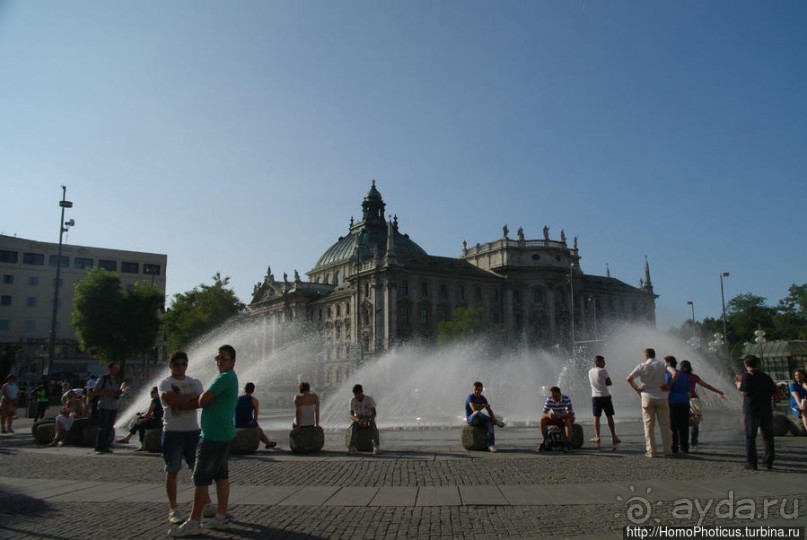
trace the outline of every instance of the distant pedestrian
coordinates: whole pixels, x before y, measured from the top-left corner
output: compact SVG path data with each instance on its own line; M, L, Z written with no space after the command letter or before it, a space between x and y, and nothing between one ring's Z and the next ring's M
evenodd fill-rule
M699 385L718 394L723 398L725 397L724 392L710 385L698 375L694 373L690 360L682 360L680 364L680 371L688 377L690 384L690 409L691 443L690 445L693 450L698 447L699 439L699 425L703 419L703 410L699 396L698 397L696 386Z
M1 426L0 431L4 434L8 433L13 434L12 423L16 413L18 400L20 391L16 383L16 377L10 374L6 377L6 381L0 389L0 422Z
M34 396L37 402L37 411L34 420L44 419L49 403L48 381L44 376L41 380L39 385L34 389Z
M611 396L608 387L612 385L612 381L605 367L605 360L603 356L598 355L594 357L594 366L589 370L588 375L592 393L592 409L594 420L594 429L595 435L591 442L598 446L601 440L600 433L600 421L603 411L606 416L612 439L612 445L615 446L621 442L617 436L615 430L615 425L613 417L615 413Z
M194 495L190 518L182 524L169 530L169 535L173 537L197 536L202 533L201 524L204 508L210 499L209 487L212 482L216 481L217 505L216 515L206 523L206 527L212 529L221 529L229 527L232 518L227 514L230 490L228 463L232 441L235 437L234 415L238 394L238 380L234 370L236 359L236 351L231 345L221 345L215 358L219 373L210 386L199 398L198 404L202 408L201 423L201 436L195 458L195 464L193 473Z
M669 372L665 375L665 379L670 388L668 398L670 409L670 422L672 434L672 450L673 454L677 454L680 450L684 453L689 453L689 399L690 385L689 380L685 375L681 374L673 380L673 376ZM677 359L673 356L666 356L664 360L668 367L677 370Z
M668 397L669 386L665 381L665 373L670 373L675 381L679 373L670 367L669 370L663 361L656 359L655 349L648 348L643 351L644 361L635 368L627 377L627 381L641 398L642 413L646 448L646 457L657 457L655 441L655 426L658 421L662 438L663 452L665 456L672 456L672 435L670 425L670 421ZM638 386L634 379L641 379L642 387Z
M114 436L114 425L119 407L119 400L121 395L118 363L110 362L107 366L107 374L100 378L91 392L93 399L97 399L97 420L99 427L96 439L95 451L97 455L113 453L109 446Z
M746 371L742 376L740 384L740 391L743 396L743 412L745 432L746 460L746 469L756 470L758 466L758 458L756 446L757 430L761 431L765 455L763 459L767 470L772 469L775 454L773 430L773 410L772 406L773 398L776 393L776 386L771 378L761 370L759 358L753 355L748 355L743 359Z

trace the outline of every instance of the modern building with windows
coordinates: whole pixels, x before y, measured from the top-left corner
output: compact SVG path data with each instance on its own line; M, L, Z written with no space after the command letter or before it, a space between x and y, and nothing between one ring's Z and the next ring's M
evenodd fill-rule
M491 327L498 329L503 339L543 347L560 346L567 349L602 337L614 322L643 322L655 324L655 298L646 259L638 288L611 277L587 275L582 271L576 237L570 247L562 230L558 239L551 239L546 225L541 238L528 240L520 227L514 239L505 225L499 238L470 246L464 241L459 258L430 255L399 229L398 218L385 219L385 204L374 183L362 203L362 221L354 222L352 217L347 232L325 251L303 281L295 270L293 279L276 280L270 269L254 288L249 314L285 322L306 320L319 330L325 343L320 360L322 382L329 387L346 379L360 362L406 340L435 340L439 323L452 320L452 314L457 308L480 307Z
M0 346L18 346L17 358L22 358L33 364L32 358L39 358L46 354L51 328L59 244L0 235ZM58 357L74 356L77 350L77 338L71 323L74 285L84 278L90 268L104 268L118 274L124 287L131 288L138 282L147 281L165 292L167 255L62 244L59 293L55 331Z

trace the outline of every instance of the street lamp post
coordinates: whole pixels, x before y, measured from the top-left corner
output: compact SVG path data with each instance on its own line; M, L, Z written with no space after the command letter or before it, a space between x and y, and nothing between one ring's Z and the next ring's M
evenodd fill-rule
M729 272L720 272L721 298L722 309L723 329L723 334L725 341L727 354L729 353L728 348L728 343L727 324L725 303L724 294L724 285L723 278L731 276Z
M695 326L695 320L694 301L690 300L686 302L691 308L692 316L691 320L692 328L692 335L693 343L696 337Z
M56 273L54 288L54 293L48 353L42 372L42 376L47 376L51 367L54 363L55 351L55 338L58 308L59 306L59 296L63 234L72 226L76 224L74 220L65 221L65 209L73 206L72 202L66 200L66 186L61 186L63 191L63 197L59 204L61 209L59 239L57 254Z

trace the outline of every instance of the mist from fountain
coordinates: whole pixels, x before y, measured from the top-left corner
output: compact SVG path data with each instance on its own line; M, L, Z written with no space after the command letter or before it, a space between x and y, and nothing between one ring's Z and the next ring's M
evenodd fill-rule
M361 366L346 381L324 392L316 362L323 347L321 339L301 325L276 323L263 320L240 320L225 325L205 336L187 349L190 360L188 375L198 378L206 388L217 374L214 357L220 344L229 343L237 349L236 370L241 386L250 380L257 385L255 396L262 402L262 413L269 412L267 390L283 383L288 391L280 399L287 406L260 423L270 429L290 425L294 415L292 385L301 380L310 382L314 391L319 391L322 403L321 423L327 429L341 429L349 426L348 409L352 386L358 382L377 402L379 427L408 429L461 425L464 421L464 402L476 379L484 383L486 395L495 413L514 425L536 424L549 388L556 385L572 399L579 423L591 422L590 393L587 372L593 364L592 357L570 358L562 352L519 346L508 349L481 339L470 339L447 345L400 345ZM607 340L589 347L588 355L602 354L613 383L612 390L617 422L640 418L640 400L624 379L642 359L641 354L646 347L654 347L659 358L672 353L678 360L689 359L695 372L712 385L726 392L726 400L703 388L698 391L706 410L713 408L739 409L742 400L735 390L731 369L717 365L714 355L693 349L679 338L646 326L625 325L612 331ZM167 369L144 388L139 397L118 416L121 423L148 406L148 389L169 374Z

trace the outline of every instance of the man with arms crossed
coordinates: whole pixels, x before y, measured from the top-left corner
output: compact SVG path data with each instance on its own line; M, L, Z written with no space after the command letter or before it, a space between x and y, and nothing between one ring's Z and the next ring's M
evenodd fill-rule
M162 441L162 449L166 474L165 483L169 506L169 521L175 525L185 521L178 515L177 504L177 477L184 458L190 469L194 467L196 450L200 435L200 430L196 411L199 397L203 392L203 387L200 381L186 375L188 360L187 354L181 350L172 354L169 363L171 374L159 383L158 388L164 411ZM206 517L213 517L216 509L207 504L204 512Z
M190 518L178 527L169 530L169 535L174 537L195 536L202 533L201 522L204 507L209 501L209 485L215 480L217 496L217 511L215 517L206 522L206 527L212 529L223 529L229 526L231 519L227 512L229 496L228 462L231 443L235 436L234 417L239 387L237 377L233 369L236 359L236 351L231 345L222 345L218 350L218 354L215 358L219 373L210 386L199 398L198 405L202 408L201 423L201 436L197 450L193 475L194 488L194 496Z

